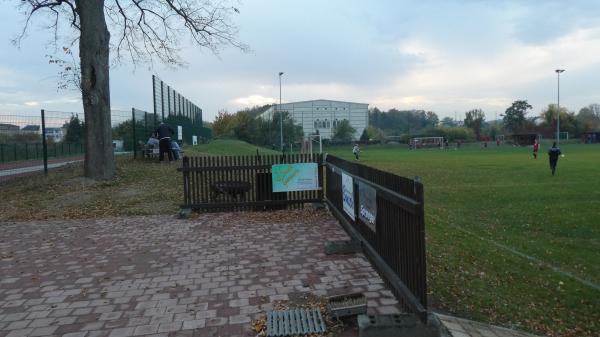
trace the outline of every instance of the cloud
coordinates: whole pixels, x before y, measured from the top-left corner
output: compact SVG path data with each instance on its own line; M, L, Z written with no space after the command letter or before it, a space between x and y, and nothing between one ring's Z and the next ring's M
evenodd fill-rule
M266 97L259 95L249 95L251 96L235 98L233 101L235 104L248 107L261 106L268 104L272 104L277 102L276 98L270 97Z
M556 76L553 71L558 66L567 70L561 77L561 102L573 109L600 101L600 85L596 78L600 68L600 23L597 19L600 3L596 0L583 0L566 4L561 0L548 0L541 2L505 1L431 1L385 0L374 2L334 0L324 2L316 0L292 1L254 0L240 4L241 14L233 18L240 27L240 39L251 46L253 53L244 53L234 48L225 49L218 57L198 48L183 44L181 57L189 63L188 68L175 70L158 64L152 71L140 66L135 71L127 64L111 69L111 105L124 110L133 107L149 111L153 110L151 74L156 74L203 109L204 120L212 120L220 108L237 109L279 101L278 71L284 71L282 99L286 102L324 98L368 103L383 109L396 108L433 110L442 117L480 107L489 114L501 112L515 99L528 99L532 105L540 107L555 100ZM77 93L56 92L57 69L49 66L44 54L53 52L44 50L47 34L32 34L19 50L7 43L22 24L23 16L14 15L14 5L0 2L0 11L10 14L0 24L0 49L0 110L38 113L39 108L59 110L82 111L81 103ZM26 105L38 101L38 106Z

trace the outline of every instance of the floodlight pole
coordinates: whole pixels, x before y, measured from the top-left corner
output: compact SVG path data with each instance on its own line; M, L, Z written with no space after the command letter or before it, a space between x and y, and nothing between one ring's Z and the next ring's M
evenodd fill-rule
M281 78L284 73L283 72L279 72L279 84L280 88L279 103L279 109L278 109L280 113L280 149L282 153L283 151L283 117L281 109L281 101L282 103L281 96L282 96L281 93L282 92L281 87Z
M556 69L555 71L557 74L557 123L557 127L556 142L558 146L560 139L560 74L566 70L562 69Z

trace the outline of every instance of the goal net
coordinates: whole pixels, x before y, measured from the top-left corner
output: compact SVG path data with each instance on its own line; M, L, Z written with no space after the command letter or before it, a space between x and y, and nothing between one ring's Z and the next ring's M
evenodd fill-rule
M415 137L411 139L409 144L411 148L415 149L422 148L433 147L437 147L441 148L444 147L444 137Z
M311 154L316 153L322 153L322 139L320 134L310 134L312 135L307 135L304 139L302 146L302 152Z

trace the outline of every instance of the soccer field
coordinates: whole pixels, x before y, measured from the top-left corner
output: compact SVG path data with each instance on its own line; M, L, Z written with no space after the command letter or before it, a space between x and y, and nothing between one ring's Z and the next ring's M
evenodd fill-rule
M548 144L542 144L537 161L532 158L531 147L494 146L483 149L476 145L447 150L429 149L410 151L404 146L371 146L362 148L361 163L405 176L421 176L425 187L429 287L432 307L477 319L558 336L600 336L600 145L568 144L560 147L565 156L559 160L556 176L551 176L547 156ZM331 147L326 152L348 159L352 158L351 147Z

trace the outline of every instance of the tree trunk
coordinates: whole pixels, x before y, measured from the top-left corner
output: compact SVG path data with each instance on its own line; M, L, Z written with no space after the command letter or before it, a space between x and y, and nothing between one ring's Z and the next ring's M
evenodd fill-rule
M111 130L110 90L109 85L109 43L110 35L105 21L104 10L104 0L76 0L76 6L80 21L80 34L79 47L81 74L82 97L84 110L86 131L85 142L85 160L84 164L85 176L94 179L106 179L114 176L115 169Z

